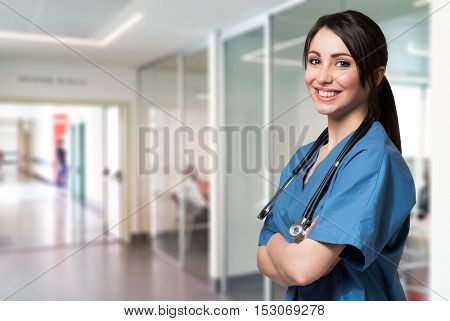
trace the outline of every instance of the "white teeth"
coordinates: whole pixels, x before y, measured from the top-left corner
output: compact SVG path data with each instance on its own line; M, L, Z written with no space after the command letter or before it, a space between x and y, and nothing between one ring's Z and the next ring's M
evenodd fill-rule
M319 95L323 97L330 97L338 95L341 92L333 91L324 91L318 90Z

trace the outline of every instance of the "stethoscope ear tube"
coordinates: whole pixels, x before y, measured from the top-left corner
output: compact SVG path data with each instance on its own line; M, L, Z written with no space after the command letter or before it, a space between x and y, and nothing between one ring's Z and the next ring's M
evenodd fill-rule
M318 138L305 156L300 163L292 172L291 175L285 182L277 191L275 194L259 213L257 217L262 220L265 219L272 208L275 202L279 195L302 170L310 159L314 153L328 138L328 129L326 128L321 134Z
M326 128L320 135L308 152L297 167L292 172L291 176L294 176L298 174L303 168L311 158L314 153L324 142L328 140L328 128Z
M367 132L373 123L368 116L361 124L344 147L336 159L334 163L330 168L327 173L325 177L311 199L301 217L302 222L304 222L304 228L308 229L311 224L313 215L318 205L332 178L340 163L345 156L351 149Z

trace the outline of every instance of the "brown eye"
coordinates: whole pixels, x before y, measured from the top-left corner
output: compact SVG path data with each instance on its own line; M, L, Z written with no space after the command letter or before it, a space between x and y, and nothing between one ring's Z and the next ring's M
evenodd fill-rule
M340 65L338 66L340 67L346 67L351 66L349 65L351 64L346 61L338 61L337 64L344 63Z

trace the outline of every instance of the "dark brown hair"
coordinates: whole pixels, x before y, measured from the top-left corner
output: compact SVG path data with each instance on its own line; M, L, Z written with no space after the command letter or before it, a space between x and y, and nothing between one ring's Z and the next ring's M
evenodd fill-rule
M305 41L303 56L304 67L307 68L307 57L312 39L321 28L326 27L333 31L343 41L357 65L361 85L365 88L367 80L371 89L369 95L369 113L382 124L386 132L401 154L401 140L398 119L394 97L389 83L385 75L378 87L375 87L375 72L378 67L387 65L388 55L386 40L384 35L381 29L372 19L360 12L352 10L348 10L342 12L321 16L312 27L309 32Z

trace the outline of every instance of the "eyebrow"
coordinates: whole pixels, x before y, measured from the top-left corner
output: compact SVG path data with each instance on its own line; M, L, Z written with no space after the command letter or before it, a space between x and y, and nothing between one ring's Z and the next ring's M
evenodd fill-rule
M347 56L351 57L352 56L346 53L335 53L330 56L334 58L336 57L341 56ZM321 56L319 52L315 51L312 51L308 52L308 55L312 53L313 53L317 54L320 57Z

